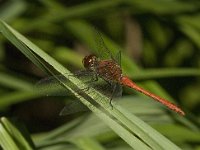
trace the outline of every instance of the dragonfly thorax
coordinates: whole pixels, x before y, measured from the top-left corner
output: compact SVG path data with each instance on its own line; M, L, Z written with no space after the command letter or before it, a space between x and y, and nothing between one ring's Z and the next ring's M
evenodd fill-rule
M84 65L85 69L92 71L95 71L95 69L98 63L97 57L95 55L91 54L92 55L85 56L82 61L83 65Z
M122 71L120 67L115 61L111 60L100 60L99 62L98 60L98 65L96 69L98 76L102 78L107 81L118 82L120 83L120 80L122 76Z

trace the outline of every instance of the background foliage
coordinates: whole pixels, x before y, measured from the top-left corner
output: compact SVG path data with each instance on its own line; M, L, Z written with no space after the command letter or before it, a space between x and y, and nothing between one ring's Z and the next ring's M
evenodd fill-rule
M200 149L200 136L199 132L200 116L199 108L200 104L200 82L199 78L200 54L200 2L196 0L186 1L182 0L141 0L81 1L70 1L39 0L35 1L15 0L1 0L0 5L0 18L36 45L42 49L38 49L28 42L5 24L1 21L0 52L0 112L1 116L0 131L0 141L2 149L65 149L140 149L134 146L139 140L144 141L148 146L144 144L146 149L166 149L168 145L173 149ZM125 87L122 99L115 102L124 109L119 111L109 111L122 123L119 127L117 123L105 121L107 115L100 119L96 117L97 113L86 114L81 112L62 117L58 115L60 111L69 100L74 100L73 96L59 97L46 97L28 92L37 81L48 75L30 62L36 59L30 54L39 52L37 58L41 57L49 64L57 69L61 68L47 56L43 54L43 50L71 71L77 70L82 68L81 60L86 54L95 52L95 38L91 31L94 26L101 32L106 44L112 52L122 50L122 64L123 72L143 87L161 96L174 101L185 110L187 116L181 117L145 97ZM169 139L172 143L152 130L137 118L137 116ZM134 130L137 138L129 135L124 126L128 126L129 130ZM136 139L132 144L125 139ZM26 58L20 51L28 54ZM112 131L107 125L113 125ZM132 122L125 120L129 118ZM141 126L142 130L137 128Z

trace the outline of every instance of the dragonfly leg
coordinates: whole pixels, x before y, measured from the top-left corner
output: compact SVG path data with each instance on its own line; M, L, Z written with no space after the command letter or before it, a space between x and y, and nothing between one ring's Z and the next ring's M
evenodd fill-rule
M97 74L94 74L91 79L91 80L85 82L88 86L86 88L82 89L80 89L80 91L85 90L89 90L90 86L90 84L92 84L94 82L98 81L98 77Z
M111 109L113 109L112 100L112 99L111 97L109 103L111 107Z
M98 77L96 73L95 72L92 79L93 81L92 82L98 81Z
M113 97L117 87L117 84L115 84L114 83L112 92L109 103L112 109L113 109L113 107L112 103ZM111 84L112 84L112 83L111 82Z
M79 77L86 76L92 76L93 74L93 72L86 70L80 70L78 71L77 71L73 74L72 75L79 78Z
M98 77L97 74L93 74L92 78L91 79L91 80L85 82L86 84L90 84L94 82L98 81Z

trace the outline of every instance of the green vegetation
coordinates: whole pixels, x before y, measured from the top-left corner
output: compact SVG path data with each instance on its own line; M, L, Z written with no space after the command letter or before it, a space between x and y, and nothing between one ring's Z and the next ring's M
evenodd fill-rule
M200 7L200 2L194 0L190 1L145 0L141 1L133 0L87 1L72 2L74 1L59 2L53 0L28 2L21 0L0 1L0 62L0 111L1 115L0 126L0 148L7 150L27 150L32 149L51 150L71 149L69 150L88 149L96 150L111 149L124 150L135 149L139 150L144 149L166 150L191 149L200 150L200 119L199 115L200 97L200 82L199 78L200 72L200 15L198 11ZM125 87L123 97L113 102L113 108L108 104L109 99L77 78L71 76L71 72L82 68L82 57L89 53L96 53L98 48L94 32L94 27L98 29L106 45L114 55L121 49L122 55L122 64L123 72L146 89L176 103L186 112L186 116L181 116L171 111L147 97ZM48 75L54 77L62 86L64 91L72 93L65 96L44 96L43 88L35 90L35 85L39 80ZM59 116L62 107L70 101L79 101L89 108L90 113L79 112L65 116ZM62 73L67 83L55 76ZM81 94L77 89L87 89Z

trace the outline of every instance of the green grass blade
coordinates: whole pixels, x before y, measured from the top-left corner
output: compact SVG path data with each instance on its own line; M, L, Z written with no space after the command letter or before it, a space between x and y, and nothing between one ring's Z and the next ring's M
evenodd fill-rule
M25 138L17 128L7 119L3 117L2 119L1 117L0 131L1 137L0 135L1 139L1 141L0 139L1 144L4 148L6 150L6 149L13 150L22 150L20 149L27 150L32 150L33 148L30 142L26 139Z
M1 123L0 126L0 143L1 147L5 150L20 150L15 143L10 135Z
M102 110L98 108L94 105L88 101L83 96L78 93L72 88L67 85L61 81L60 81L63 86L70 90L75 96L100 118L112 129L129 144L132 148L140 150L143 149L152 149L150 148L159 149L166 149L163 146L169 145L170 149L179 149L178 147L170 142L166 138L162 138L162 141L156 142L156 136L153 137L149 136L147 131L154 132L148 125L140 127L141 123L138 119L132 119L132 117L117 107L118 109L115 108L111 109L108 105L109 99L101 94L95 90L91 88L85 92L87 95L101 105L103 109ZM75 85L80 85L80 90L88 87L79 80L74 77L68 75L71 75L70 71L69 71L57 62L43 51L24 37L9 26L5 23L1 21L0 29L4 36L7 38L23 53L40 68L45 70L54 75L52 68L58 72L58 73L62 74L70 81ZM44 64L47 63L51 68ZM155 135L160 136L156 135L160 133L156 133Z
M154 140L158 142L160 144L156 146L158 147L153 147L153 149L175 149L179 150L181 149L165 137L155 130L141 120L139 119L135 116L131 114L127 111L121 107L119 106L117 106L117 107L119 111L114 112L119 115L117 116L122 116L122 113L128 117L130 119L126 121L128 126L133 130L131 131L141 131L141 132L137 134L143 134L143 136L142 136L145 140L145 137L148 141L150 139L152 140L147 143L151 143ZM138 129L139 128L141 129Z
M83 83L81 84L79 80L72 77L69 78L70 72L52 58L49 56L35 45L29 41L24 37L18 33L13 29L3 22L1 22L0 27L1 27L1 31L4 35L6 37L17 47L18 47L20 51L26 55L32 61L39 67L48 71L51 73L53 73L42 62L38 57L43 58L46 62L52 66L55 70L61 74L64 74L71 81L75 84L77 85L82 85L81 89L87 88ZM101 111L93 105L88 101L82 97L67 85L65 83L61 83L72 92L77 97L92 111L103 120L120 136L129 144L136 149L149 149L144 143L131 134L128 130L124 128L116 121L115 121L109 116ZM93 93L97 92L93 89L86 91L88 92L87 94L94 99L95 95ZM98 92L96 97L98 101L99 101L103 100L98 96ZM108 106L106 106L106 101L105 101L104 102L104 108ZM105 97L104 96L104 101L105 99Z
M104 147L100 145L97 141L93 139L88 137L83 137L85 138L77 138L76 141L76 145L82 149L85 150L95 150L93 149L98 150L106 150L103 148Z

